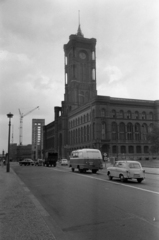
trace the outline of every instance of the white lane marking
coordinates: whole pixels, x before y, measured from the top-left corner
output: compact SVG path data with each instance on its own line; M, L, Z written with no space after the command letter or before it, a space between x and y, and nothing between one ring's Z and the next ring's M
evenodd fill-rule
M98 178L86 175L84 175L84 174L80 176L85 177L95 179L101 181L107 182L112 184L121 185L125 187L131 188L147 192L159 195L159 192L154 191L146 189L145 189L138 187L128 185L120 183L114 182L109 180L103 179ZM54 170L63 172L67 172L69 171L57 169L52 169ZM77 173L72 173L74 174L75 174ZM78 175L79 177L80 175L81 174ZM69 172L71 173L73 172Z

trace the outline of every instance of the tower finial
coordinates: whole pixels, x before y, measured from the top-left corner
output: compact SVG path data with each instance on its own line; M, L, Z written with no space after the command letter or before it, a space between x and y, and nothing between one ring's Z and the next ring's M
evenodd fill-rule
M77 32L77 36L80 37L84 37L84 36L81 30L80 23L80 10L78 10L78 18L79 24Z

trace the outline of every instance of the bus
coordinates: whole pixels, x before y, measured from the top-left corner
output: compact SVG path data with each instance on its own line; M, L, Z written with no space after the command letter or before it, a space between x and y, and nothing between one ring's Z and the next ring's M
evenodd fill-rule
M80 173L85 172L88 170L90 170L93 172L91 173L96 173L99 169L103 169L103 166L102 155L100 151L101 150L95 149L78 149L80 150L75 150L71 152L70 161L68 166L72 168L72 172L74 172L75 169L78 169Z

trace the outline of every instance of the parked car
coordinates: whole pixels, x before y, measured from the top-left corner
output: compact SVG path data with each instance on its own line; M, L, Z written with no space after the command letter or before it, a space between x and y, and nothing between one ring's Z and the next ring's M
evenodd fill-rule
M44 160L42 159L38 159L36 160L35 161L35 166L43 166L43 164Z
M121 178L119 179L123 182L128 180L129 179L136 179L140 184L145 178L145 171L142 167L140 163L141 162L135 161L129 161L124 160L126 161L116 161L114 165L107 168L107 174L110 180L112 180L114 178Z
M25 166L30 165L34 165L34 161L31 159L25 158L27 159L24 159L20 161L19 162L20 167L21 166L24 165Z
M68 165L68 160L66 159L61 159L61 165Z

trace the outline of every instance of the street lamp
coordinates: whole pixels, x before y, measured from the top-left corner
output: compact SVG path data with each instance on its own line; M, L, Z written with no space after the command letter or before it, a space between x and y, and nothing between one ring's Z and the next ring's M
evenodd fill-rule
M7 114L8 119L9 117L9 125L8 140L8 155L6 167L6 172L9 172L10 170L10 133L11 119L13 116L12 112L11 114L10 112L9 114Z

